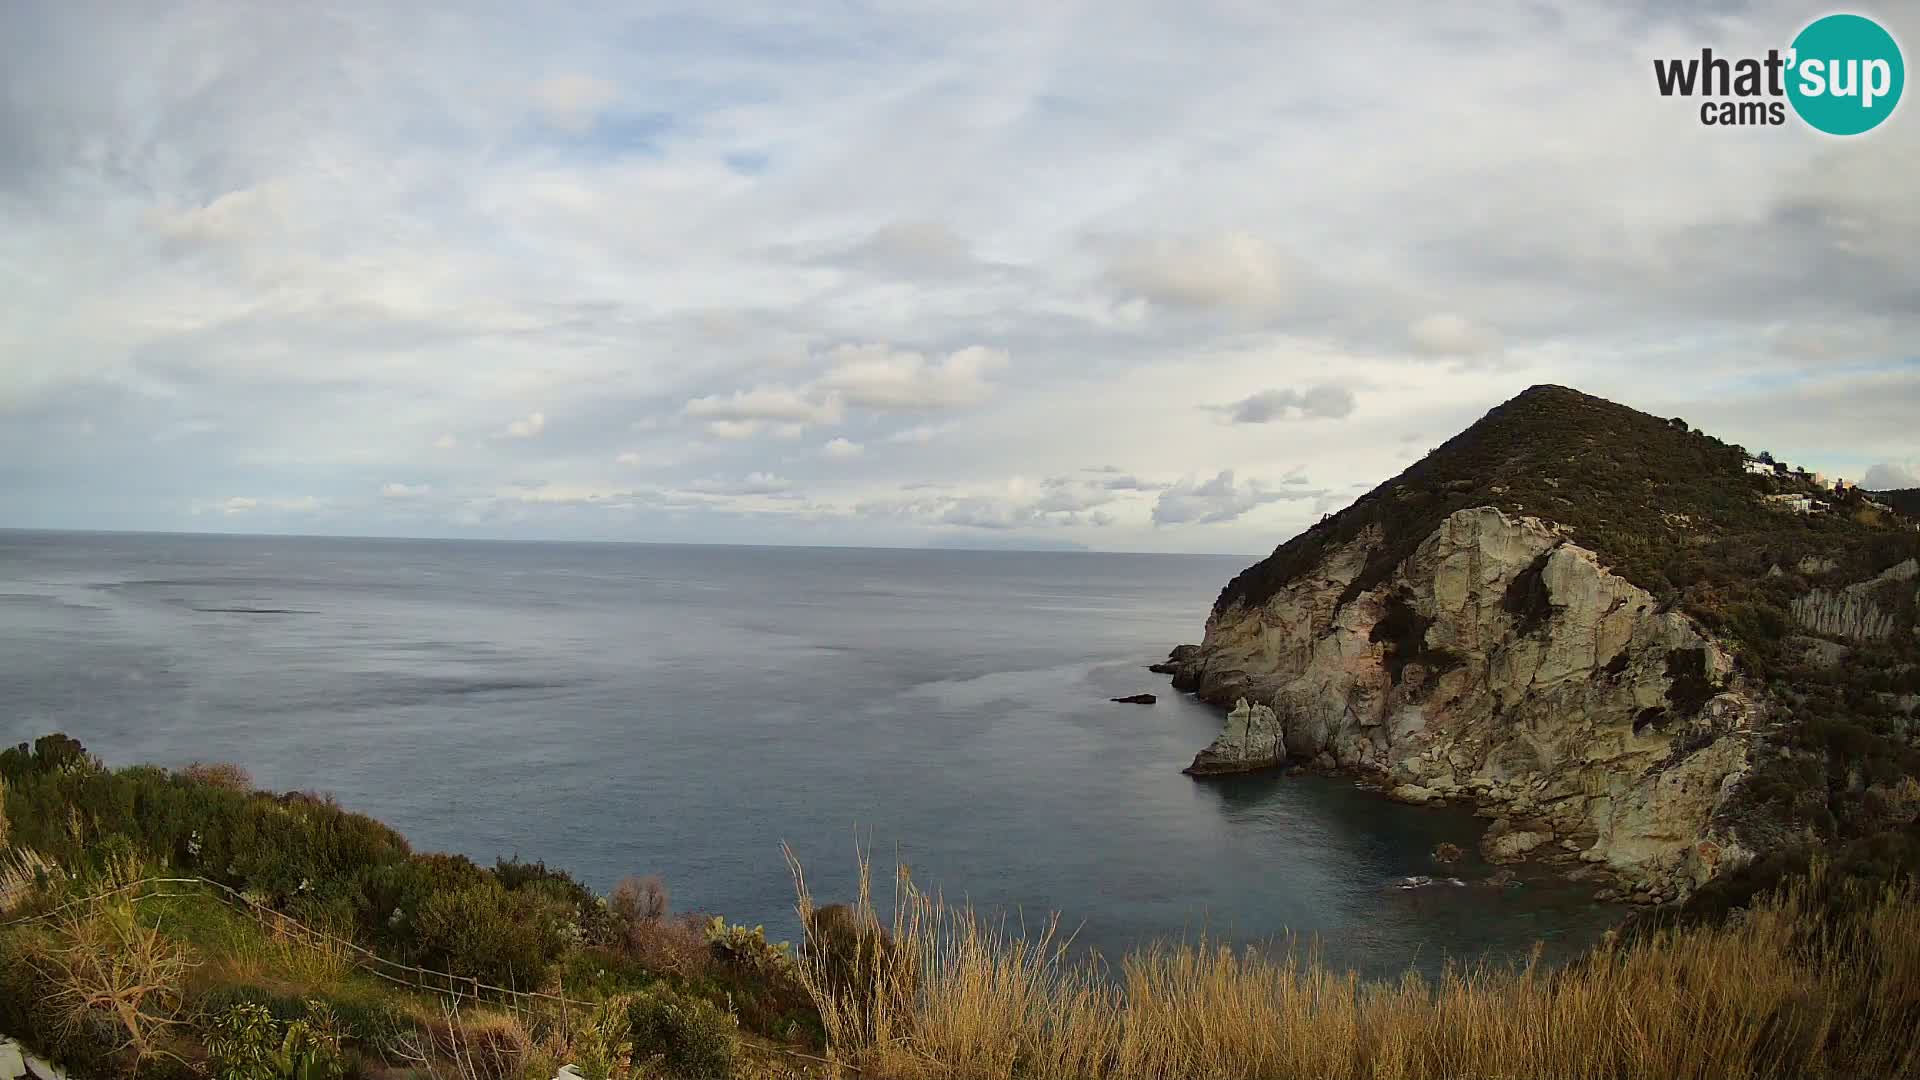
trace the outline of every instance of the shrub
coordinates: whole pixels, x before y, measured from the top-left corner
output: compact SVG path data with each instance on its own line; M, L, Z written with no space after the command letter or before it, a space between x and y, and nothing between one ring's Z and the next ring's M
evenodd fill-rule
M670 909L670 899L667 887L662 879L654 875L641 876L629 876L621 880L610 895L608 901L610 910L623 928L640 922L657 921L666 917Z
M239 765L228 762L199 762L195 761L179 771L182 778L192 783L200 784L228 791L245 794L254 790L253 782L249 773Z
M443 1006L443 1015L424 1026L436 1055L461 1063L462 1080L518 1080L523 1074L534 1047L534 1041L525 1024L517 1016L484 1010L469 1011Z
M531 989L543 983L552 965L566 951L565 918L544 897L507 891L489 879L482 883L430 895L420 909L414 930L422 965L488 984L515 989Z
M158 1052L167 1033L181 1023L184 981L195 962L184 946L137 922L129 903L99 904L60 918L43 946L28 956L40 974L42 1001L51 1019L55 1038L65 1047L79 1046L103 1056L125 1055L140 1063Z
M734 1018L707 1001L685 997L663 988L633 996L627 1008L634 1067L667 1076L695 1080L728 1076L735 1056L737 1024Z
M714 956L706 936L706 922L697 915L688 914L679 917L643 920L629 924L621 950L627 957L653 970L686 977L698 976L710 969Z
M337 1019L324 1001L305 1001L300 1019L282 1021L263 1005L245 1002L232 1005L211 1019L204 1038L213 1080L338 1080L346 1074L346 1061L342 1051L342 1035Z
M214 1080L278 1080L279 1072L276 1059L280 1044L280 1027L273 1014L263 1005L239 1002L211 1019L204 1037Z
M793 962L790 946L787 942L771 943L766 940L764 926L747 927L729 924L724 917L715 915L707 922L704 933L708 946L721 962L758 975L781 977L791 974Z
M894 944L887 930L872 918L864 918L846 904L831 904L811 911L806 921L807 936L805 946L829 989L836 993L858 992L879 982L877 973L886 968Z

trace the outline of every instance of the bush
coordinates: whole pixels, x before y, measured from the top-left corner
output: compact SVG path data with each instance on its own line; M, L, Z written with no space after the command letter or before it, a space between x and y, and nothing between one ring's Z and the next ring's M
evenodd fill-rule
M226 762L194 762L179 771L182 778L190 782L238 793L248 793L254 790L252 778L246 770L237 764Z
M885 968L893 948L892 939L885 928L872 919L864 919L847 904L834 904L814 909L806 923L807 936L805 946L825 980L826 987L837 994L865 991L878 983L877 973Z
M430 895L420 909L414 930L422 965L509 989L534 989L540 985L567 947L565 914L556 910L551 901L533 894L509 892L490 879L482 883Z
M670 1077L698 1080L728 1076L735 1056L737 1025L733 1017L705 1000L687 998L663 988L634 996L626 1010L635 1069L651 1068Z

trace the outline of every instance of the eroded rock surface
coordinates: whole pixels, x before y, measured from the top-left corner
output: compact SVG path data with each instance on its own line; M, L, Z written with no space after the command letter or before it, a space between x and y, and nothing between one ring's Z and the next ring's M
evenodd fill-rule
M1735 677L1731 657L1684 615L1660 610L1653 596L1610 571L1548 523L1483 507L1453 512L1386 580L1353 594L1372 542L1367 534L1333 549L1259 605L1230 604L1210 617L1202 644L1178 648L1161 668L1207 701L1235 705L1220 736L1187 771L1202 775L1319 758L1377 782L1402 801L1471 800L1514 824L1489 841L1488 856L1500 861L1529 857L1582 862L1609 872L1637 893L1678 897L1748 852L1730 826L1729 800L1749 768L1759 699Z

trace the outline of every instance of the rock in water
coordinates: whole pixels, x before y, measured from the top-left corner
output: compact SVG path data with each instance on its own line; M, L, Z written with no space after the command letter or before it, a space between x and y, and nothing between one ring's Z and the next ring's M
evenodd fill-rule
M1442 842L1434 849L1433 858L1437 861L1444 864L1450 864L1458 861L1464 854L1463 849L1456 845L1449 842Z
M1150 693L1142 693L1128 696L1111 698L1112 702L1118 703L1152 705L1156 703L1157 699L1155 695Z
M1198 753L1184 773L1200 776L1253 771L1280 765L1285 755L1280 723L1273 710L1266 705L1252 705L1243 697L1228 715L1223 730L1210 746Z

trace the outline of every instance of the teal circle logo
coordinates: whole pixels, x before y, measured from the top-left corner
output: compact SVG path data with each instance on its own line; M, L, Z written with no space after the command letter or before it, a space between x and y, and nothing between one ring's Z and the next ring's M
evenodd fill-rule
M1899 47L1889 32L1871 19L1851 14L1831 14L1806 26L1792 41L1788 93L1793 108L1804 121L1816 129L1832 135L1849 136L1864 133L1883 123L1898 105L1904 85L1904 65Z

